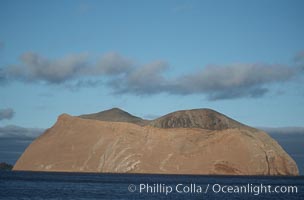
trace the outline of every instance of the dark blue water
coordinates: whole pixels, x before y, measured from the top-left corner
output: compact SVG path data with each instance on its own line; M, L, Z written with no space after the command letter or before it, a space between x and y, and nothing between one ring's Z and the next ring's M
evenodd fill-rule
M276 134L270 133L271 137L272 137L279 142L279 143L288 154L296 161L299 171L301 175L304 175L304 153L303 149L304 143L304 135L303 133L299 134Z
M0 172L0 199L38 199L50 199L54 200L61 199L143 199L147 200L153 199L219 199L223 200L228 199L275 199L279 200L284 199L291 200L298 199L304 199L304 177L251 177L219 176L199 176L155 175L116 174L65 173L20 172Z

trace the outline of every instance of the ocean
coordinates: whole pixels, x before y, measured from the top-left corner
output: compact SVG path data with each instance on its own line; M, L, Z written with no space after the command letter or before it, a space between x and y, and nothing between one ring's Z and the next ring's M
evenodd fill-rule
M274 139L278 141L278 142L287 153L294 159L297 164L299 170L299 174L304 175L304 153L303 149L304 143L304 135L303 133L299 134L278 134L269 133Z
M294 200L304 199L304 176L294 177L270 176L265 177L261 176L209 176L187 175L159 175L137 174L109 174L87 173L28 172L0 171L0 199L6 200L25 199L34 200L47 199L51 200L68 199L68 200L83 199L99 200L104 199L110 200L139 199L151 200L158 199L219 199L223 200L230 199L240 199L253 200L262 199L266 200L270 199L283 200L281 199Z

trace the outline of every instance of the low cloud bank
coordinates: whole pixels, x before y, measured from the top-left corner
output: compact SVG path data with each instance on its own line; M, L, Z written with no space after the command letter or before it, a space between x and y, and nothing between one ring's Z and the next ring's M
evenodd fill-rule
M6 119L11 119L13 118L15 113L13 109L9 108L5 108L7 109L0 109L0 121Z

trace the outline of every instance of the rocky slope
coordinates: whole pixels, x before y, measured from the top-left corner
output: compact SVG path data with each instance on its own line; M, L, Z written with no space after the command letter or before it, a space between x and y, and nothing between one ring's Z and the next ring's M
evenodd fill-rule
M181 111L169 114L152 121L143 120L118 109L114 109L88 116L74 117L64 114L59 117L55 125L34 141L26 150L14 166L14 170L53 171L84 172L142 173L187 174L221 174L244 175L298 175L298 168L292 158L281 148L279 144L264 132L244 125L221 114L212 110L204 109Z
M198 128L212 130L223 130L223 129L244 127L246 126L222 114L210 109L195 109L193 110L187 110L177 111L166 115L150 122L150 125L155 127L162 128Z

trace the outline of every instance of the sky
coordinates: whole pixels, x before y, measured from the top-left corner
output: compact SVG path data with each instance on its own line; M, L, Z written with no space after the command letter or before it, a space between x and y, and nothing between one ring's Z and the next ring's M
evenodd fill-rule
M73 115L98 112L114 107L118 107L140 117L150 119L178 110L200 108L211 108L243 123L257 127L304 127L304 12L304 1L298 0L230 0L148 1L134 0L124 1L118 0L80 1L0 0L0 125L0 133L16 135L24 127L35 136L41 130L51 127L62 113Z

